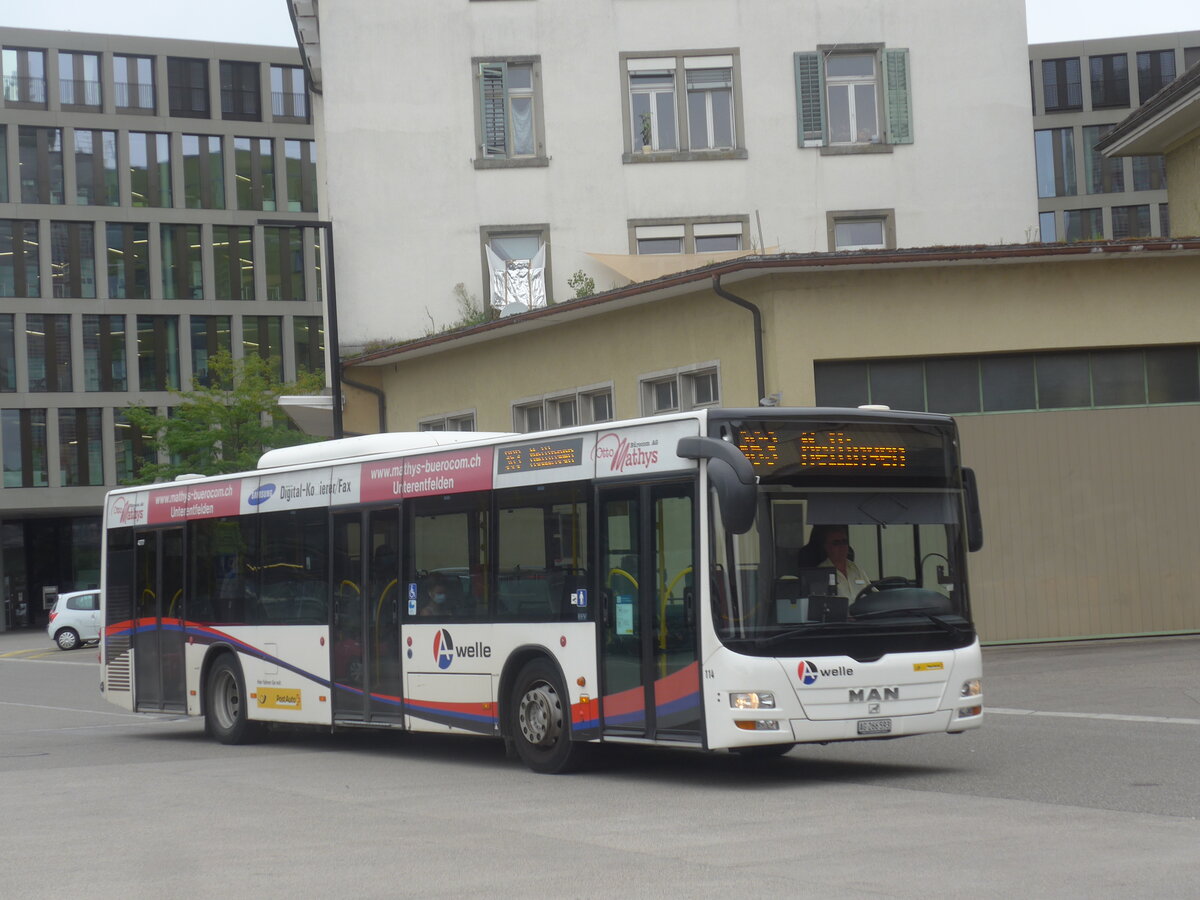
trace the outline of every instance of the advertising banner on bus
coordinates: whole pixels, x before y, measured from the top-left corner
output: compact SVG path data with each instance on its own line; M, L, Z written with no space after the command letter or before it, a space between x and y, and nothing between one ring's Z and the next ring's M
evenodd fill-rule
M177 484L149 491L149 508L148 523L152 525L186 520L239 515L242 480L231 480L217 483L191 483Z
M361 502L369 502L492 489L494 450L490 447L468 449L412 456L361 464Z
M681 420L596 432L592 455L595 465L594 477L599 479L658 473L696 468L696 461L679 458L676 449L680 437L699 434L696 420Z

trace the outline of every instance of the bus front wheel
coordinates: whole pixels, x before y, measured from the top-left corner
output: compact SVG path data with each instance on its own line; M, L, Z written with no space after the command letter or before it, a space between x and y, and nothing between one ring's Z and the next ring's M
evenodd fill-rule
M224 654L213 663L209 672L205 694L205 730L218 741L225 744L243 744L253 742L261 735L261 724L249 721L247 705L248 699L240 666L231 654Z
M579 767L588 746L570 740L570 722L569 699L555 668L547 659L533 659L521 669L515 681L509 704L509 734L522 761L533 771L548 774L563 773Z

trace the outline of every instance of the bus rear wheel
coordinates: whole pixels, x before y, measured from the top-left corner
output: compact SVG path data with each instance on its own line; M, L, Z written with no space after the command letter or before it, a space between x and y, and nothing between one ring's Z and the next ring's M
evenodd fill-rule
M576 769L582 764L588 745L571 741L570 735L569 698L553 665L545 658L531 660L521 669L514 683L508 707L510 736L522 761L533 771L546 774L564 773Z
M244 744L253 742L261 736L262 724L249 721L247 705L248 699L240 666L231 654L223 654L213 664L209 672L205 693L205 730L218 741L225 744Z

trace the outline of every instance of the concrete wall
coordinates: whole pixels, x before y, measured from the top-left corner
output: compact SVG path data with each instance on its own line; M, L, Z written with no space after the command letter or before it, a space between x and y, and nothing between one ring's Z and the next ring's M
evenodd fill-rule
M1200 235L1200 133L1166 155L1168 182L1171 186L1170 201L1171 236L1176 237Z
M1036 232L1037 216L1033 155L1029 140L1029 85L1023 3L1009 0L983 5L931 0L816 0L700 0L684 5L666 0L577 0L571 3L454 3L424 0L395 4L348 0L320 11L324 98L316 98L326 179L321 216L337 222L340 326L344 343L415 336L456 319L455 284L485 303L479 226L549 223L553 297L573 297L565 281L582 268L603 291L624 281L585 253L627 253L629 219L748 215L754 237L782 251L828 250L826 211L893 208L899 246L1020 241ZM625 164L620 52L674 52L736 48L746 158L645 164ZM874 43L910 50L913 143L879 153L831 156L798 147L793 54L846 43ZM532 168L476 170L473 57L539 55L548 166Z

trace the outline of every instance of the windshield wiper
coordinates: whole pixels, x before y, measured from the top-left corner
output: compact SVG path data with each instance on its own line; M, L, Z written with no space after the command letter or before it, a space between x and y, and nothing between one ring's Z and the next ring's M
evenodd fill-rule
M956 635L962 633L966 633L967 629L949 621L923 607L914 607L912 608L886 609L875 610L853 616L852 621L861 621L865 619L880 618L892 616L915 615L923 616L936 624L951 634Z
M847 620L836 620L838 621L812 622L798 628L768 636L760 637L753 640L755 648L767 646L793 638L809 635L815 630L823 629L832 626L844 626L853 623Z

